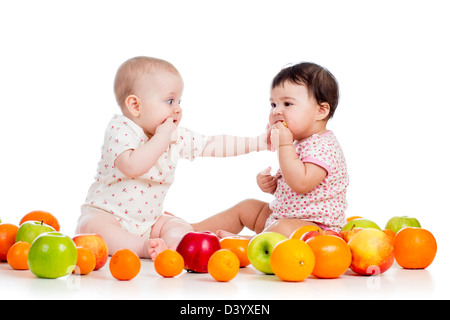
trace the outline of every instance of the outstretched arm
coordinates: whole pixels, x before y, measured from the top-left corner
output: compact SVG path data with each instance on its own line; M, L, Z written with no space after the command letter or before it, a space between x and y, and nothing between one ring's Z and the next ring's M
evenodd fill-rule
M251 137L238 137L234 136L224 135L211 136L208 141L203 151L202 156L205 157L226 157L237 156L249 153L255 151L260 151L269 150L268 139L268 134L264 133L257 137L249 138Z

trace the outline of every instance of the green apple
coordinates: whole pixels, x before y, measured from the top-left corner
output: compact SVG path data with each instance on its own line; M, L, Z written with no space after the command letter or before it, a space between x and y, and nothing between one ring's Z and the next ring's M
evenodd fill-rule
M363 218L358 218L353 220L352 220L345 225L344 226L341 230L342 231L344 231L356 228L372 228L377 229L381 231L381 228L374 222L370 220Z
M405 227L414 227L421 228L421 226L419 222L416 218L407 216L393 216L387 223L384 229L388 229L393 231L396 233L401 229Z
M279 233L275 232L266 232L259 234L252 239L249 244L247 250L248 259L255 269L264 273L269 274L274 274L270 264L270 257L274 247L281 241L287 239L287 237Z
M32 244L36 237L43 233L53 231L55 231L55 229L49 225L42 223L44 222L32 221L27 221L20 225L20 226L16 235L16 239L15 240L16 242L20 241L24 241L29 243Z
M47 232L38 236L32 244L29 250L28 257L28 266L32 273L38 277L43 278L48 278L53 279L68 275L74 270L77 262L77 250L75 244L71 238L59 232Z

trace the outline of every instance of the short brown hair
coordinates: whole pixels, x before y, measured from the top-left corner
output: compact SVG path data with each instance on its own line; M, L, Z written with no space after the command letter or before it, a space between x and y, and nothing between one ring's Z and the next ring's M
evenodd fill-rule
M122 109L126 98L130 95L134 93L136 83L142 75L148 73L157 68L169 71L179 75L178 70L170 63L164 60L145 56L138 56L125 61L119 68L116 74L114 82L114 91L117 102Z
M299 85L304 84L307 88L310 95L311 93L319 104L325 102L330 105L330 109L327 120L333 116L338 104L339 96L339 87L336 79L328 70L316 64L308 62L303 62L283 69L275 76L272 82L272 89L288 81Z

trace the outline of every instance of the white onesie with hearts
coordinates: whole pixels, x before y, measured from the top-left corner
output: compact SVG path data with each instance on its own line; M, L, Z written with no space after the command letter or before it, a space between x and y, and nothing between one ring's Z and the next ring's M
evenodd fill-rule
M115 158L126 150L134 149L145 144L148 139L141 127L128 118L122 115L114 115L106 130L95 180L90 188L85 202L82 207L82 212L88 212L90 208L104 211L114 216L121 224L124 229L139 236L149 236L153 225L163 212L163 203L168 190L173 182L178 159L186 159L193 160L200 156L207 142L207 137L181 127L177 128L178 137L177 141L169 146L156 163L148 172L137 178L130 178L121 173L114 165Z

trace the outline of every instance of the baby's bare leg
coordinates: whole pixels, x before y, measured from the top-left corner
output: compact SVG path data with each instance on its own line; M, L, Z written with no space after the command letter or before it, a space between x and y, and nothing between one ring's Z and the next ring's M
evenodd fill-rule
M171 215L163 214L157 221L153 227L150 237L150 250L149 248L150 257L153 259L161 252L167 248L175 250L178 244L185 234L193 230L193 228L190 224L183 220L177 217Z
M243 201L232 207L200 222L192 224L195 231L210 231L215 233L219 230L223 230L233 234L237 234L242 231L244 227L256 232L259 233L263 230L267 219L272 212L269 207L268 203L262 201L251 199Z
M149 249L150 244L148 238L135 235L123 229L118 220L108 213L97 210L91 210L90 212L84 213L80 216L76 230L77 234L86 233L95 233L100 235L105 241L108 247L109 255L114 254L117 250L126 248L132 250L141 258L150 258Z

